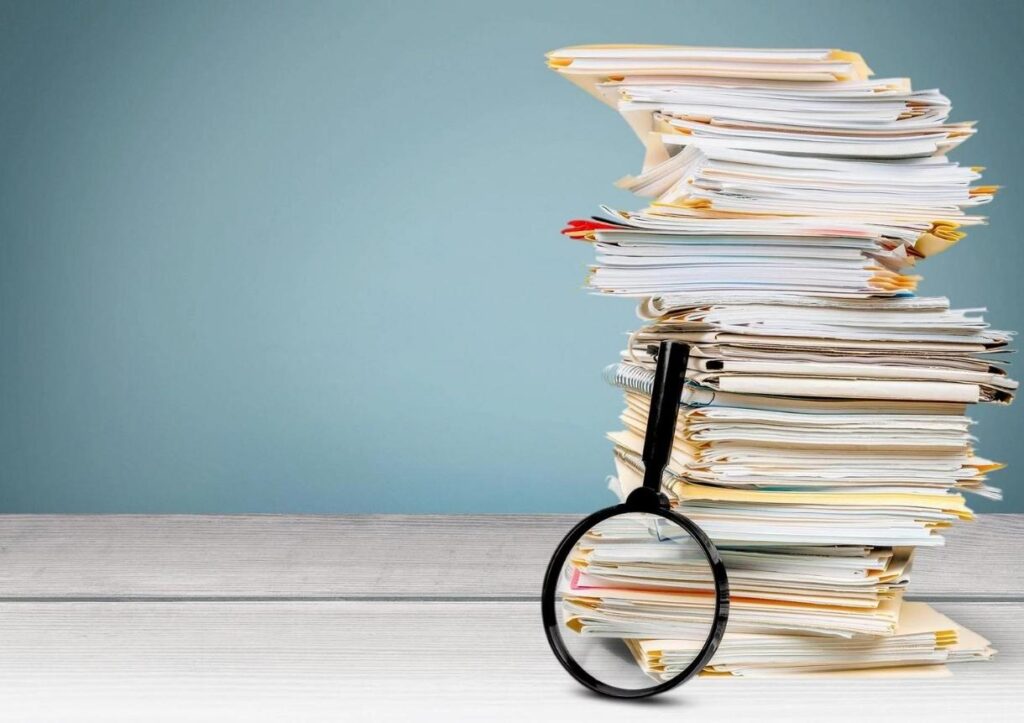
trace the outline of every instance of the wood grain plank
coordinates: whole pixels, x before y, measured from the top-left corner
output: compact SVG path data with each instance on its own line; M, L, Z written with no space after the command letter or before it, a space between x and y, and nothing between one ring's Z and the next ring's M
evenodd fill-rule
M566 515L366 516L142 516L0 515L0 599L51 598L78 599L125 597L133 598L426 599L533 599L538 596L544 567L558 540L579 517ZM1024 531L1024 515L981 515L977 523L960 525L948 534L946 547L921 550L914 567L910 598L937 600L1024 600L1024 567L1020 552Z
M887 720L996 721L1016 719L1024 703L1024 603L945 603L937 606L944 612L991 638L1003 651L994 662L959 665L951 678L739 680L699 679L670 694L643 704L601 700L575 685L558 666L546 648L536 603L514 602L60 602L0 603L0 708L6 720L114 721L203 720L556 720L617 721L640 715L653 720L824 720L863 720L866 710Z

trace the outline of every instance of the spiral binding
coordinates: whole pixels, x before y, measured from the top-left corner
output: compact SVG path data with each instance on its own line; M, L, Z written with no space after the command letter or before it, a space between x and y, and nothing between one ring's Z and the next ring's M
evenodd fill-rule
M608 384L649 396L652 395L655 376L654 372L638 365L622 363L608 365L603 371L602 376ZM681 405L691 407L702 407L712 405L716 393L709 388L687 381L684 390Z
M630 364L618 363L607 366L604 370L602 375L605 381L614 386L648 395L652 393L655 374L653 372L642 367Z

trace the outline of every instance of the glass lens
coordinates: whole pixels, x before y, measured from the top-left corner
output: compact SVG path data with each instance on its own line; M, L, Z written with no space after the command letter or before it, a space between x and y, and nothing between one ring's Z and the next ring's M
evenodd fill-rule
M617 515L599 522L578 538L562 568L555 601L557 630L570 656L588 673L604 684L628 690L648 689L681 675L701 653L715 623L715 575L699 543L680 525L658 514L634 512Z

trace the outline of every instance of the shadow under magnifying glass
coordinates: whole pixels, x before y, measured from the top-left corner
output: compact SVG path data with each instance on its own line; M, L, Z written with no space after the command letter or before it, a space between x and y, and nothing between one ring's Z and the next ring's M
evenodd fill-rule
M567 688L573 696L583 700L596 701L604 705L609 705L662 707L674 709L683 709L693 704L685 699L685 695L675 694L650 696L642 698L618 698L607 696L584 687L573 686Z

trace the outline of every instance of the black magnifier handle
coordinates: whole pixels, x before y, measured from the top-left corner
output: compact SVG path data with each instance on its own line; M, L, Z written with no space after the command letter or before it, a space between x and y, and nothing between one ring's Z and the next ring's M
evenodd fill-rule
M648 417L645 440L642 457L644 464L643 487L660 493L662 476L671 454L690 350L689 345L672 341L661 341L657 351L657 364Z

